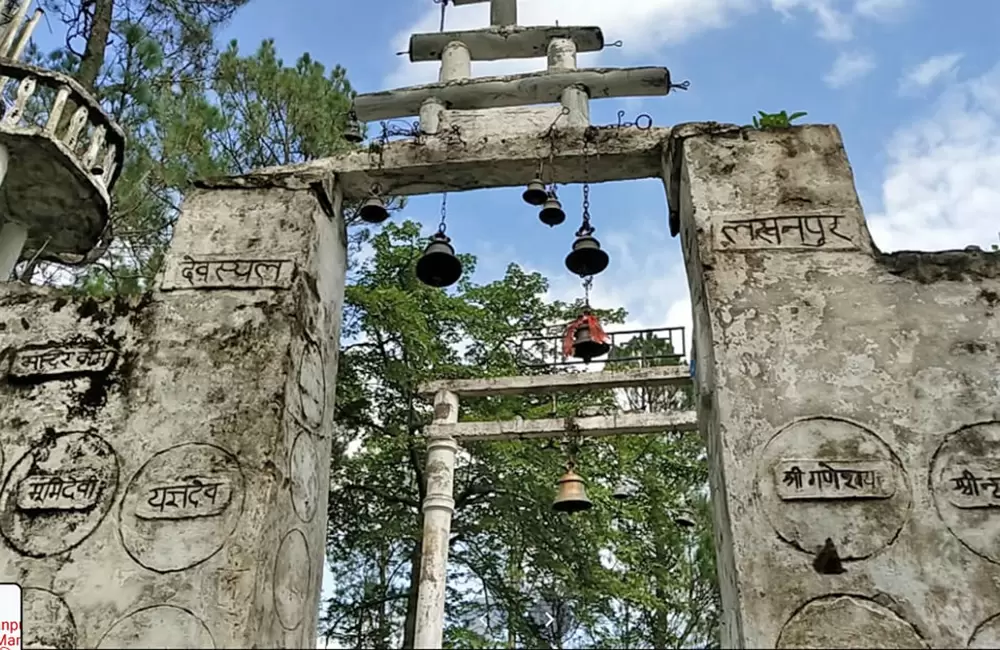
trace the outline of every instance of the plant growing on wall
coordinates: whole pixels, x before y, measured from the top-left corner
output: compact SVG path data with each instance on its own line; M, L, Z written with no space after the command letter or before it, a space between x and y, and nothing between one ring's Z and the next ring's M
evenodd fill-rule
M793 126L792 122L808 114L805 112L797 112L789 114L784 110L778 113L767 113L763 111L758 111L759 117L755 115L752 119L753 127L761 130L783 128L788 128Z

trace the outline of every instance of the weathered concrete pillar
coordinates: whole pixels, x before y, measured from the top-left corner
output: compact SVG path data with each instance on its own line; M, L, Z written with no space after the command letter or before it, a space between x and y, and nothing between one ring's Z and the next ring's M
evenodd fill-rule
M4 359L0 398L4 477L0 496L0 578L24 585L25 641L55 647L139 648L314 647L324 552L327 491L340 318L346 253L340 194L333 187L247 189L234 182L228 186L189 193L166 260L160 289L137 301L80 299L62 292L9 284L0 287L0 343Z
M444 82L469 78L471 75L471 55L468 47L463 43L459 41L454 41L446 45L441 55L441 64L439 77L439 81Z
M451 521L454 511L454 474L457 444L453 437L431 437L428 441L428 451L425 471L426 481L425 499L422 505L423 519L422 551L417 608L415 620L415 648L425 649L438 648L442 645ZM458 419L459 406L458 395L443 390L435 396L434 422L438 424L455 424Z
M769 131L697 124L677 127L664 160L673 227L679 227L690 286L698 360L699 424L709 449L719 575L724 611L722 647L997 647L1000 643L1000 490L994 490L1000 473L1000 255L975 252L880 254L872 245L838 130L828 125Z

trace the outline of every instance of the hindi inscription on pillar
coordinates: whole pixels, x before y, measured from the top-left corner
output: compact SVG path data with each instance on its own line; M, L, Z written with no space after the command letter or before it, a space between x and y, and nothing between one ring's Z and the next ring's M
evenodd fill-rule
M780 499L787 501L804 500L871 499L889 499L895 492L895 483L891 480L893 469L890 463L883 461L861 460L783 460L774 467L775 489Z
M894 541L909 515L912 499L907 477L901 462L889 445L873 431L859 424L840 418L824 416L799 419L781 428L764 446L757 463L757 488L767 518L780 538L801 551L814 555L824 548L827 539L832 540L842 560L858 560L868 557Z
M243 256L223 255L215 255L196 258L185 254L181 259L167 259L161 289L166 290L189 289L243 289L247 290L268 288L283 289L289 288L293 280L296 266L295 260L288 255L258 256L248 254Z
M988 422L963 427L946 435L933 458L930 471L931 487L937 511L947 529L970 551L992 562L1000 564L1000 548L996 545L1000 535L1000 422Z
M10 368L10 375L15 378L68 375L106 372L114 363L118 354L113 350L94 347L72 346L25 346L14 353Z
M851 225L854 221L843 215L822 214L818 215L760 215L752 217L725 219L714 228L716 250L740 250L745 251L773 249L824 250L853 250L858 249L856 227Z

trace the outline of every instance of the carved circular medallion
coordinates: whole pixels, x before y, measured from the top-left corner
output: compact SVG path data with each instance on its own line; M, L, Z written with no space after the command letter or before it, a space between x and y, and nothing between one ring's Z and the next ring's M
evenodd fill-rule
M275 560L273 590L275 609L280 624L287 630L294 630L300 626L305 616L306 607L309 602L312 589L312 562L306 537L299 529L293 529L287 533L281 542Z
M170 605L157 605L134 611L118 621L108 630L97 644L97 648L117 649L124 648L160 648L165 649L212 648L216 647L212 634L202 620L187 609Z
M22 622L23 638L23 647L28 648L74 649L80 647L77 643L77 630L73 616L68 606L62 598L49 590L38 588L24 588L23 593L23 618Z
M902 464L886 443L873 432L846 420L821 417L796 421L780 430L766 445L757 466L757 489L769 521L782 539L800 550L812 554L818 553L828 538L833 540L841 560L858 560L870 556L893 542L906 522L911 506L911 493Z
M305 523L309 523L315 515L320 498L320 473L318 465L319 456L317 452L316 446L308 432L300 430L291 448L289 474L291 482L290 491L293 508L297 516Z
M326 397L326 388L325 371L322 352L318 344L308 339L303 339L302 350L298 365L298 377L296 385L298 394L297 398L302 424L315 434L320 435L325 415Z
M978 555L994 563L1000 563L1000 423L992 422L968 426L947 435L931 460L930 485L938 514L950 532L965 546Z
M83 432L50 434L18 460L10 471L0 492L0 531L10 544L24 555L39 558L64 552L77 546L96 530L112 506L118 486L119 464L113 448L98 435Z
M163 573L186 569L206 560L221 550L236 528L244 507L245 480L237 458L218 446L201 443L186 443L158 452L143 465L128 484L120 508L120 534L125 549L136 562L151 570Z
M775 648L828 649L841 648L908 649L929 647L914 626L889 609L866 597L849 595L829 595L810 601L795 612L780 632Z

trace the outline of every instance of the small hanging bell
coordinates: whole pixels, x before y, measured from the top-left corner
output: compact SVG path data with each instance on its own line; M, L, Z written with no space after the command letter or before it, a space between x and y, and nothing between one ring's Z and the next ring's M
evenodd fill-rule
M449 286L458 281L462 274L462 263L457 257L448 237L442 232L437 232L432 236L431 240L418 261L416 267L416 274L419 280L425 284L434 287L441 288Z
M359 212L360 218L367 223L377 224L383 222L389 218L389 214L382 199L377 196L371 196L361 208Z
M565 260L565 265L570 272L582 277L592 276L600 273L606 269L609 263L609 255L601 249L599 241L590 234L581 231L574 242L571 253L568 254Z
M589 363L593 359L605 355L610 351L611 346L606 342L599 342L594 340L591 334L589 324L585 324L579 325L574 334L572 357L582 359L585 363Z
M363 141L363 137L362 128L355 111L353 109L348 112L347 122L343 134L344 140L352 144L356 144Z
M554 193L549 193L539 214L539 219L545 224L551 227L558 225L564 222L566 217L560 202Z
M574 472L570 465L565 474L557 481L558 491L552 506L554 511L559 512L573 513L588 510L593 506L586 494L584 479Z
M632 485L628 481L624 480L617 484L612 495L615 500L622 501L626 500L634 496L634 490Z
M696 521L692 512L685 508L677 511L674 520L675 524L683 528L691 528L696 526Z
M544 204L548 197L544 183L538 178L532 180L528 183L527 188L522 195L523 200L530 205L535 206L540 206Z

